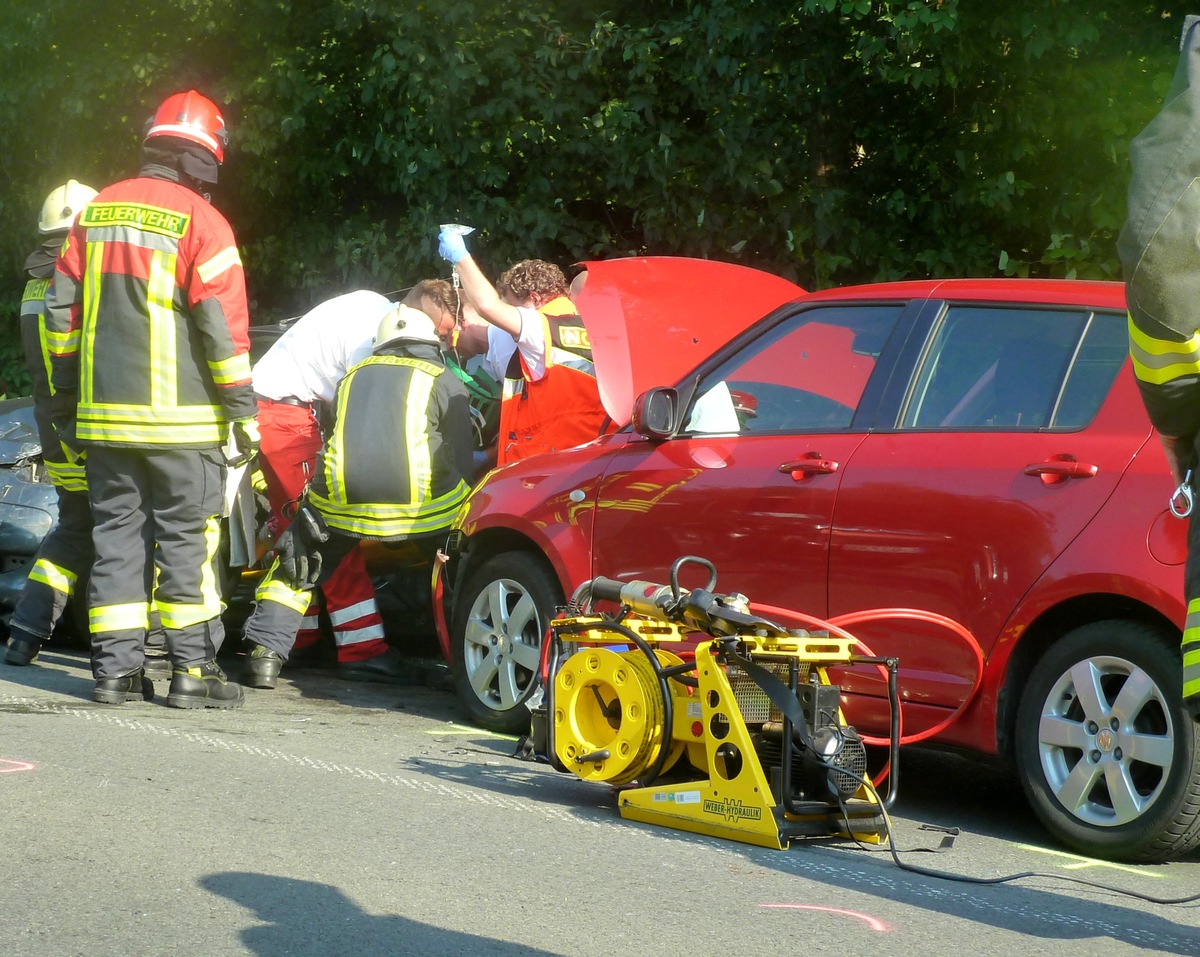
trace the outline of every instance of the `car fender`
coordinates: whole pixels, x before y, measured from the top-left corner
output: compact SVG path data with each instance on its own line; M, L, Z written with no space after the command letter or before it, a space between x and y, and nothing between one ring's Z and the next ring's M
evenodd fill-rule
M628 433L607 436L578 448L535 456L496 470L474 491L455 521L455 552L447 563L438 563L433 580L435 622L442 651L449 661L451 593L456 582L462 581L471 569L495 553L516 548L535 552L549 562L567 598L577 586L591 577L591 541L597 492L601 486L605 468L596 462L613 446L628 441Z

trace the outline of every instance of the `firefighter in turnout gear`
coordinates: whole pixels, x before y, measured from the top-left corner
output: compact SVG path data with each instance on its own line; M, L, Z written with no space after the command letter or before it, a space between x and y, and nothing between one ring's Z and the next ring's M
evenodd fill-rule
M257 607L245 626L245 638L259 653L248 656L242 681L256 687L273 687L309 604L314 584L320 586L361 539L420 542L432 558L469 492L468 478L472 469L472 432L468 395L462 381L448 370L440 350L440 339L454 327L455 315L425 296L419 309L402 303L381 320L372 355L352 369L338 386L333 430L324 447L308 497L276 544L277 559L256 592ZM392 678L407 683L421 683L416 674L409 679ZM385 654L399 659L394 648Z
M52 277L58 252L75 218L97 191L72 179L46 196L37 225L43 241L24 263L28 278L21 303L20 330L25 360L31 377L35 416L45 469L57 492L59 520L41 544L21 596L13 612L5 660L10 665L28 665L35 659L42 643L50 637L81 576L85 577L92 563L92 522L83 463L77 455L69 456L53 429L45 322L45 297Z
M328 417L338 383L350 369L371 354L374 336L381 318L397 305L378 293L359 289L322 302L295 322L254 365L253 374L261 438L258 463L265 479L275 536L288 526L310 482L323 441L321 425ZM321 638L320 615L323 604L330 623L339 663L350 664L376 658L387 650L374 586L360 550L349 553L310 604L293 649L298 653L315 647Z
M586 328L569 296L565 277L558 267L541 260L523 260L502 274L497 288L491 285L467 250L461 231L443 228L439 236L439 254L453 265L461 281L465 297L483 319L495 328L494 340L512 339L516 348L505 372L497 451L498 466L539 453L577 446L598 437L611 424L600 399ZM494 342L489 345L489 359L494 355Z
M47 301L46 327L55 399L55 427L67 449L85 451L96 555L88 596L95 701L116 704L154 695L144 671L145 637L152 591L165 629L172 671L167 703L179 708L236 707L244 700L241 687L227 680L215 660L223 638L216 558L226 475L225 445L232 442L244 457L257 448L256 406L251 385L247 302L242 264L230 225L210 204L206 190L216 182L227 141L224 121L216 105L194 90L166 98L146 127L139 175L104 188L77 218L63 246Z
M1200 132L1200 17L1185 17L1179 63L1162 109L1130 145L1131 176L1127 218L1117 241L1126 284L1132 366L1151 422L1159 435L1181 491L1194 485L1193 473L1200 461L1200 270L1196 241L1200 228L1200 151L1196 146ZM1187 613L1182 639L1182 695L1191 714L1200 721L1200 516L1190 515L1184 585Z
M255 365L253 373L262 439L258 460L265 477L276 531L281 532L292 519L314 475L317 459L324 443L319 422L329 422L338 385L350 369L371 355L379 323L397 305L378 293L360 289L323 302L295 322ZM330 568L319 590L334 638L337 675L350 680L389 681L404 677L394 656L389 655L374 586L361 551L353 548L335 569ZM456 309L450 282L426 279L408 290L404 303L419 309L423 302L439 317ZM254 687L273 688L281 659L267 647L251 645L240 681ZM319 641L321 603L314 593L292 648L294 662Z

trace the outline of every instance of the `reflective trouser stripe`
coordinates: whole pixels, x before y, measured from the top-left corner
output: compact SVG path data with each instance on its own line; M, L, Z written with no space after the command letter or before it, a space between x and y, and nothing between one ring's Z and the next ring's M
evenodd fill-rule
M1200 697L1200 597L1189 602L1187 617L1182 639L1183 669L1183 698Z
M40 582L69 597L74 591L78 576L73 571L55 564L43 558L39 558L28 576L31 580Z
M86 492L74 492L60 487L57 492L58 504L58 520L39 547L36 560L11 616L11 625L39 638L49 637L64 612L68 599L76 590L80 576L93 566L92 513Z
M337 540L345 553L334 570L321 585L340 662L345 662L374 657L387 650L383 622L378 610L374 585L366 569L365 561L357 541L338 536Z
M245 626L244 637L248 643L262 645L288 658L291 652L298 627L308 608L312 598L311 590L298 591L275 577L278 567L278 559L256 590L257 606Z
M105 632L131 630L146 630L149 625L149 611L147 602L128 603L97 606L89 609L89 630L94 635Z
M261 602L272 602L283 606L303 617L311 601L312 592L293 589L281 580L269 578L261 583L256 590L256 599Z

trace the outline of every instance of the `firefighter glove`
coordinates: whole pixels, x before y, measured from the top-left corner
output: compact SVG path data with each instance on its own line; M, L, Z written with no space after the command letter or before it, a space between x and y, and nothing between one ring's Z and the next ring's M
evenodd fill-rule
M299 590L311 588L320 577L323 561L320 546L329 540L329 531L321 515L306 504L300 507L291 523L278 539L275 548L280 576L289 582L292 587Z
M235 460L230 464L240 464L252 458L258 452L261 440L256 418L249 417L233 421L231 428L231 438L237 454Z
M464 258L469 255L462 235L457 231L443 227L439 233L439 243L438 250L441 257L454 265Z

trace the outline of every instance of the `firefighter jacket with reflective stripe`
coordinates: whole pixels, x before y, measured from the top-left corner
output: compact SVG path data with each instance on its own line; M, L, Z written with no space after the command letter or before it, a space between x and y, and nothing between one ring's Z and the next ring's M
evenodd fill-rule
M77 458L68 461L53 426L52 415L49 355L45 330L45 300L54 270L54 258L50 250L57 251L60 239L45 245L29 258L26 266L29 277L22 298L20 316L20 332L25 362L31 378L31 390L34 402L34 415L47 473L54 484L70 491L87 491L83 464Z
M230 420L255 416L257 409L251 385L247 303L242 265L229 224L201 195L171 180L144 175L106 187L79 215L64 244L47 302L47 329L54 389L78 394L76 433L81 443L140 448L215 448L226 442Z
M472 439L469 400L464 384L447 369L436 346L403 342L372 356L352 368L338 387L335 426L324 447L308 499L322 514L329 526L355 538L395 540L447 530L470 490L466 479L472 468Z
M587 332L572 302L567 297L558 297L537 309L543 321L546 344L545 375L533 381L522 357L515 355L519 372L510 367L501 408L497 463L501 465L539 453L572 447L594 439L603 432L608 419L600 398Z
M1129 149L1131 169L1127 218L1117 239L1124 274L1129 315L1130 348L1133 368L1154 428L1166 435L1191 437L1200 431L1200 251L1196 245L1200 230L1200 21L1186 17L1178 65L1160 113L1133 139Z

